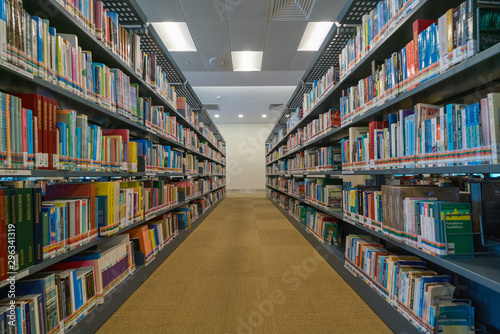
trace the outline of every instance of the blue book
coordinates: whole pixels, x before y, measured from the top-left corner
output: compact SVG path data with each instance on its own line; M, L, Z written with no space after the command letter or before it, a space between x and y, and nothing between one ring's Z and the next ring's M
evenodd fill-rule
M60 132L61 148L61 155L62 157L66 157L68 156L67 147L67 140L68 142L67 133L67 125L64 123L56 123L57 128L60 128Z
M83 283L81 277L79 277L78 273L83 271L80 269L74 269L72 273L74 282L74 286L75 306L75 310L76 310L80 309L83 305L83 294L82 285Z
M420 305L418 312L419 317L422 317L423 311L424 311L423 298L425 290L425 284L446 282L451 284L451 277L447 275L438 275L436 276L421 276L421 280L420 289L415 297L418 301L418 305Z
M398 122L398 115L396 114L389 114L388 118L389 126L389 133L391 140L392 138L392 124L397 124ZM390 152L390 156L391 158L396 157L396 152L392 152L392 145L389 145Z
M28 161L28 167L31 169L35 168L34 167L34 157L33 138L34 134L33 133L33 117L32 110L28 109L26 110L27 120L27 139Z
M402 68L403 80L405 80L408 78L407 71L407 70L406 51L406 45L401 51L401 58L402 62L401 66Z
M37 45L38 50L37 55L38 53L38 58L39 59L33 60L37 62L38 68L38 76L43 78L45 75L45 71L43 63L43 21L40 17L34 16L32 16L33 21L34 20L37 27L36 31L37 31L38 38Z
M96 196L97 207L96 208L96 216L97 214L96 226L99 228L108 226L107 225L107 196L103 196L99 195L101 196Z
M78 165L81 165L81 139L82 135L81 132L81 128L77 127L79 128L76 128L76 160Z
M475 325L474 318L474 308L469 303L448 301L444 301L439 304L439 316L433 306L430 309L430 325L433 326L437 316L437 328L440 333L472 333L470 328Z
M447 129L447 143L448 151L452 151L456 149L455 147L454 149L454 139L453 141L455 129L454 127L453 120L454 116L452 115L455 114L454 105L456 104L448 104L445 111L446 113L446 119L447 125L446 123Z

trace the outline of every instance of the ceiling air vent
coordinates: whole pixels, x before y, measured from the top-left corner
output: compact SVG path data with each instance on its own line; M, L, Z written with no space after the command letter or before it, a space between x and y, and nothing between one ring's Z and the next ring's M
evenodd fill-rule
M271 0L271 9L269 17L269 21L308 21L310 17L315 4L317 0Z
M220 110L220 105L218 104L204 104L205 109L208 111L216 111Z

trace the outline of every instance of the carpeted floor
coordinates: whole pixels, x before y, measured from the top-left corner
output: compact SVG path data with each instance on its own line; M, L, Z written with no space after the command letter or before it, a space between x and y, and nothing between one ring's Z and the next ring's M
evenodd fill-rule
M99 330L98 334L117 333L276 333L393 333L283 216L263 194L230 194L219 206L121 307Z

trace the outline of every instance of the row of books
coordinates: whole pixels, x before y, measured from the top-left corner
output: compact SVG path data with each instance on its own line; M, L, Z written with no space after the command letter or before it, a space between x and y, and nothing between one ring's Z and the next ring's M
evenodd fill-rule
M207 161L203 161L199 163L199 167L202 174L223 175L225 174L225 167L222 166L213 162Z
M307 116L308 114L318 101L322 99L326 92L331 90L338 83L340 79L340 74L339 69L337 65L332 65L328 70L321 78L313 82L311 92L304 94L303 103L304 116Z
M308 210L308 206L302 203L298 200L291 198L290 198L289 202L288 211L291 216L293 216L296 220L302 224L305 224L306 222Z
M179 216L175 211L167 214L164 214L148 222L147 224L137 227L126 232L129 236L133 244L133 250L136 252L141 252L144 257L144 264L150 263L163 248L178 235L179 227Z
M287 146L285 147L283 146L279 148L278 153L280 157L295 149L299 147L303 144L303 130L301 129L297 129L297 132L294 134L289 134L288 137L287 142Z
M142 253L140 264L150 262L158 252L178 234L179 227L188 229L192 221L207 210L225 194L222 189L173 212L160 216L146 225L130 230L123 234L110 237L101 242L96 250L88 250L51 266L42 272L16 282L16 296L13 303L10 298L8 287L0 291L0 315L0 331L7 333L54 333L68 330L87 315L96 305L100 303L122 282L134 273L138 254Z
M200 141L200 153L216 161L221 164L225 164L226 160L222 153L219 152L209 146L206 141Z
M471 213L471 204L467 202L460 202L459 188L453 187L423 186L359 186L345 188L343 192L343 204L344 218L348 221L362 224L382 233L399 242L404 243L436 256L446 257L455 255L468 256L473 256L474 251L473 238L473 219Z
M297 108L292 112L290 114L287 121L287 129L286 127L287 132L291 132L290 131L303 117L303 109L299 107L295 107Z
M138 156L144 159L146 171L165 171L182 173L184 164L184 153L167 145L163 145L155 144L151 141L144 139L136 140Z
M20 181L3 183L4 188L0 189L0 222L0 238L5 241L7 237L6 225L16 226L15 248L16 266L15 270L22 270L77 248L94 240L99 236L110 236L131 225L149 218L156 213L177 204L180 198L187 200L191 196L212 190L225 184L224 178L193 180L176 182L156 181L129 182L123 181L84 183L68 183L50 184L45 186L45 193L42 197L42 188L23 188L31 182ZM7 278L7 242L2 242L0 251L0 280Z
M435 333L438 325L444 325L441 321L446 319L446 325L458 325L455 330L466 332L474 325L473 309L468 303L449 301L453 299L456 287L451 283L451 277L429 269L426 262L415 256L402 255L394 254L366 235L351 235L346 236L345 267L354 275L363 280L388 302L392 305L423 333ZM452 309L456 312L460 312L461 322L457 321L456 314L449 313Z
M352 70L370 51L374 49L396 28L398 23L405 18L419 2L414 0L396 1L383 0L378 2L376 7L368 13L363 15L361 25L356 27L356 32L354 37L349 40L339 55L339 62L340 80L344 79Z
M418 20L413 23L413 39L400 51L394 53L382 63L372 62L372 75L359 81L358 85L344 90L340 101L342 125L349 124L353 119L403 92L413 89L420 84L479 52L488 48L500 41L498 34L500 28L497 24L495 17L496 10L500 7L500 2L484 2L480 0L472 1L464 1L461 6L449 10L441 16L439 20ZM483 23L486 28L479 28Z
M309 207L304 208L306 211L306 217L305 222L306 230L308 231L319 240L324 243L336 245L340 245L342 240L342 229L339 225L339 220L336 218L328 215L324 213L320 212L314 208Z
M313 204L322 206L333 209L340 209L342 206L342 179L310 178L305 178L304 185L304 192L306 203L308 202Z
M469 105L452 103L445 106L431 105L421 103L416 105L414 110L402 110L388 115L388 121L376 121L370 122L368 127L349 127L349 138L341 140L343 169L369 169L411 167L428 167L462 165L497 164L499 151L498 144L500 140L497 128L498 122L498 115L494 112L500 104L500 93L489 93L487 97L476 103Z
M223 146L221 142L218 141L213 132L200 121L200 117L199 113L191 109L191 108L187 103L186 98L182 97L177 97L177 108L180 113L184 115L187 122L204 134L208 140L222 152L222 154L225 154L225 146Z
M15 315L11 314L8 286L0 291L0 297L4 298L0 303L0 313L5 315L6 322L5 333L54 333L68 330L84 317L96 304L102 303L103 298L135 271L135 264L130 240L128 234L115 236L105 240L94 250L87 250L73 257L51 266L42 272L16 282Z

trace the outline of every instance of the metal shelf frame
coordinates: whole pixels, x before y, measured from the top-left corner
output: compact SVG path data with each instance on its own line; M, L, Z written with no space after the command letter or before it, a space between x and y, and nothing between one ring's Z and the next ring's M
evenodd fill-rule
M338 246L328 245L321 242L311 234L307 232L305 226L300 223L276 202L268 196L268 198L273 204L297 230L323 257L332 267L374 311L395 333L419 333L419 331L395 309L359 278L353 276L344 266L344 250L342 246Z
M77 248L55 257L44 261L43 262L20 271L16 275L16 279L21 279L51 266L52 265L79 253L94 246L98 245L101 241L105 239L132 229L156 218L157 217L174 210L188 203L220 189L225 187L227 185L223 185L214 189L188 199L189 200L180 202L174 206L165 209L154 213L154 214L136 223L126 226L110 236L98 237L96 239ZM7 285L8 281L5 280L0 282L0 288Z
M500 257L482 257L458 259L448 259L437 257L403 243L398 242L379 232L373 230L359 223L345 222L395 246L411 253L450 271L458 275L462 276L488 288L496 292L500 292ZM305 199L295 196L291 196L289 193L268 185L268 187L288 196L295 198L307 205L341 220L345 221L342 210L334 210L326 208L306 202Z
M138 75L131 67L126 64L83 26L73 18L69 12L55 0L47 0L42 10L38 2L27 2L23 4L29 13L37 13L44 18L49 18L52 25L60 32L78 34L79 44L83 49L92 51L94 61L101 62L112 68L118 68L131 78L131 81L140 83L140 91L142 96L152 96L155 103L160 103L165 106L167 111L174 114L181 124L192 128L206 140L216 150L220 152L219 148L211 142L194 126L186 120L184 116L172 106L170 102L165 100ZM168 61L162 63L162 67L169 75L169 82L182 83L184 87L179 89L178 96L185 97L193 104L192 109L198 109L199 100L173 59L154 30L152 26L147 26L146 17L135 0L126 0L118 2L110 0L105 0L103 6L117 11L125 27L138 28L143 32L142 36L149 38L155 38L155 42L161 46L161 56ZM211 120L209 115L205 112L204 118L211 123L209 126L219 140L224 144L224 139L215 125ZM66 96L73 94L61 89ZM182 81L175 80L180 77ZM39 82L44 80L37 78Z
M224 200L225 196L215 203L204 213L191 223L191 229L185 230L180 230L178 235L169 243L155 256L154 260L146 266L138 266L135 271L131 276L112 291L110 295L105 298L103 304L98 305L84 318L67 331L69 333L95 333L118 309L146 280L182 243L218 206Z

